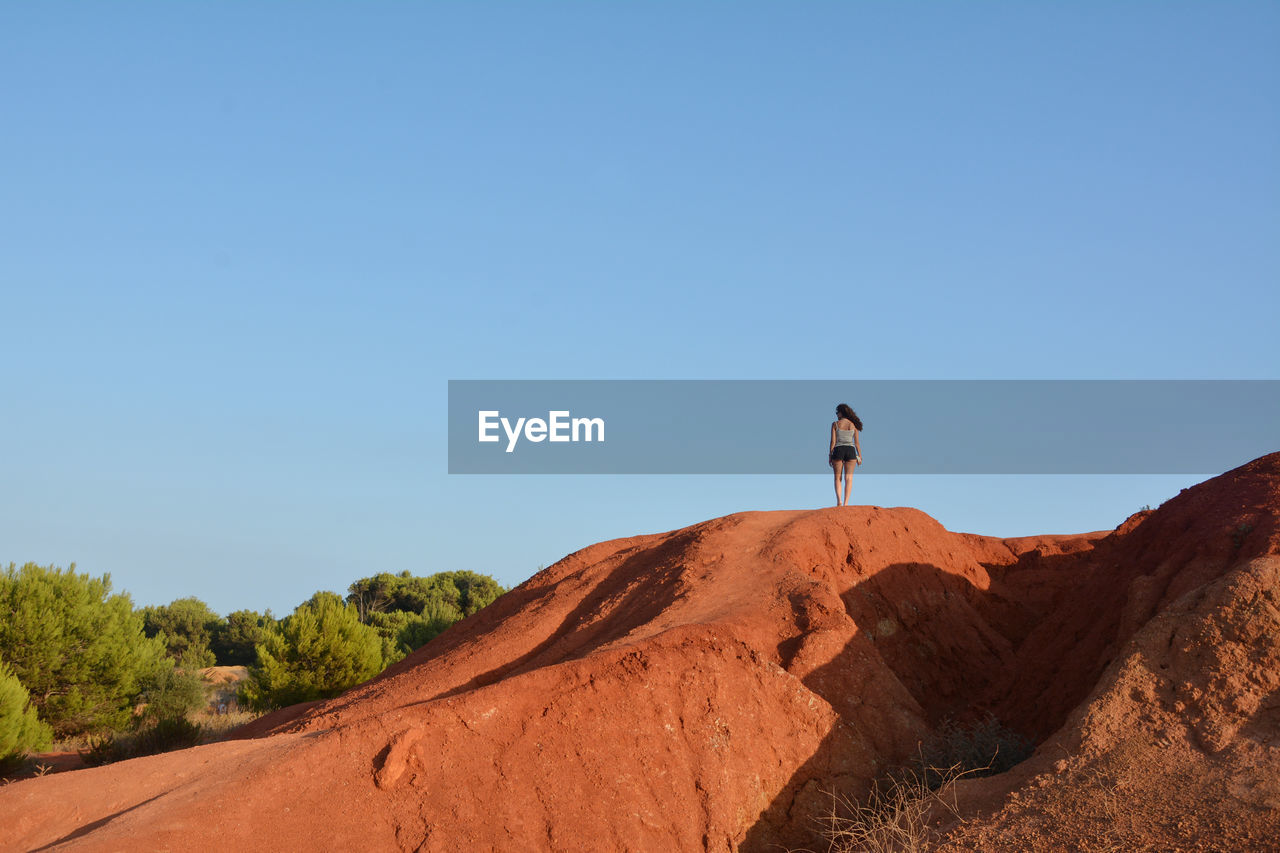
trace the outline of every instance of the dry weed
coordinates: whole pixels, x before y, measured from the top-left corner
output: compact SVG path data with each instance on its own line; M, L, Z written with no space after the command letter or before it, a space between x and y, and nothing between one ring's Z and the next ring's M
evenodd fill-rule
M822 834L828 845L828 853L921 853L931 848L934 834L931 824L940 811L959 819L954 782L973 771L962 771L957 765L946 769L930 767L924 773L908 770L893 775L874 786L865 800L859 804L833 791L831 810L820 819L823 825Z
M200 716L201 727L203 732L201 743L210 743L224 740L237 728L261 716L261 712L242 711L216 715Z

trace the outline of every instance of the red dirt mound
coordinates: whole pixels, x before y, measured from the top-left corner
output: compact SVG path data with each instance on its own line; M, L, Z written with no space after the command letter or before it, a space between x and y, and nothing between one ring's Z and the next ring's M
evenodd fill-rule
M766 850L775 845L816 847L814 823L834 789L855 797L945 720L989 711L1041 744L1034 757L1008 773L962 786L967 823L951 827L953 849L1068 849L1098 840L1098 825L1148 847L1262 849L1280 828L1277 566L1279 559L1280 453L1201 484L1110 533L1005 540L951 532L917 510L873 507L737 514L669 533L599 543L566 557L381 675L333 700L288 709L255 722L243 739L0 787L0 847L7 850L193 850L226 846L243 850Z

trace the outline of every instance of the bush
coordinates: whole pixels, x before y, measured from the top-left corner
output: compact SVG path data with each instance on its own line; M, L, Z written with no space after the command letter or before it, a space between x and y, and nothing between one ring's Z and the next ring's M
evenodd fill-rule
M251 707L262 709L331 697L377 674L383 666L382 643L378 632L360 622L355 608L344 604L334 593L319 593L308 603L300 606L276 628L269 631L266 640L256 648L259 665L251 669L250 678L242 689L243 697Z
M437 636L453 624L489 604L505 591L493 578L468 571L436 573L428 577L415 577L406 571L399 574L381 573L355 581L350 585L346 602L356 608L362 622L374 628L381 637L384 666L399 660Z
M190 713L203 709L207 703L207 686L198 671L169 665L159 667L144 683L141 699L146 705L145 713L148 718L159 720L171 720L183 718Z
M165 645L167 653L173 660L191 668L200 668L214 665L216 660L210 649L210 641L222 622L221 618L198 598L189 597L176 600L167 605L145 607L142 612L145 633L149 637L159 637Z
M357 607L364 622L372 613L402 611L422 615L430 611L439 614L456 612L460 618L473 614L506 592L492 577L468 571L442 572L426 577L416 577L405 571L397 575L382 573L355 581L350 586L346 601Z
M230 613L214 630L209 647L214 652L218 664L225 666L243 665L252 666L257 663L256 647L265 641L268 633L276 621L269 610L264 613L248 610L241 610Z
M1233 548L1238 551L1242 546L1245 540L1253 530L1253 525L1247 522L1242 522L1235 527L1232 532L1232 536Z
M12 564L0 574L0 656L9 662L13 673L29 693L39 715L58 737L125 727L142 679L153 673L164 659L164 647L159 639L145 637L141 618L126 594L112 595L109 575L98 578L76 573L74 563L67 570L28 563L18 569Z
M28 692L5 664L0 660L0 768L7 769L19 762L27 753L45 748L50 744L52 732L49 727L38 718L35 708L31 706Z
M79 753L87 766L96 766L137 757L182 749L197 745L203 736L203 728L184 717L171 718L146 721L134 730L126 733L120 732L93 736L88 741L88 746Z
M438 609L429 608L421 614L416 615L403 626L397 635L397 640L406 654L424 645L460 619L454 617L454 612L444 608Z
M398 611L370 614L366 622L381 636L384 661L384 666L399 660L436 637L451 625L460 620L462 615L446 605L439 608L432 608L430 615Z
M863 802L854 802L833 793L831 809L820 820L824 838L828 844L828 853L922 853L933 848L934 834L929 825L931 816L940 811L958 815L953 782L964 774L953 768L940 776L933 785L921 774L908 769L877 781Z
M975 723L963 725L951 720L944 721L931 738L921 744L919 753L909 765L896 767L874 782L867 796L859 803L833 792L831 808L820 820L829 853L858 853L862 851L906 853L933 849L935 833L930 829L930 819L944 813L958 814L954 783L961 778L995 775L1028 758L1032 751L1031 743L989 714Z
M162 718L141 727L130 737L120 739L120 759L161 753L190 747L199 744L202 734L202 727L184 717Z
M116 760L115 748L116 736L112 733L94 733L85 737L85 747L79 750L81 758L86 766L99 766Z
M411 623L422 619L415 614L399 611L370 613L365 622L379 634L381 645L381 650L384 666L390 665L406 656L411 649L404 647L399 639L402 632L406 630Z
M252 711L235 711L201 718L201 740L205 743L217 742L228 739L231 734L240 727L258 718L262 714Z
M468 571L439 573L434 578L447 578L459 592L458 605L466 617L473 614L494 601L505 592L504 588L489 576Z
M948 770L953 769L963 774L978 777L994 775L1004 772L1029 757L1034 749L1029 740L1006 727L993 715L987 714L975 723L963 725L949 719L943 722L932 737L921 745L918 771L932 789L942 784Z

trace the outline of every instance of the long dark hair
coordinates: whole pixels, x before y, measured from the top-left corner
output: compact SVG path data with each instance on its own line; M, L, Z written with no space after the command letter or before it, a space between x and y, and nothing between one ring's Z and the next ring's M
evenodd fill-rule
M851 420L858 431L863 431L863 424L857 415L848 404L842 403L837 406L836 410L837 418Z

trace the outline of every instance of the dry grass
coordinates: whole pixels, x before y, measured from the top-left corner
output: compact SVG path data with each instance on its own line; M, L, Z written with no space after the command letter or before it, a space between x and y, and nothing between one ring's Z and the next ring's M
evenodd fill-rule
M67 752L77 752L89 748L95 739L92 735L83 734L55 739L50 746L47 751L56 753Z
M200 715L199 720L202 730L201 743L212 743L227 739L234 730L243 725L248 723L262 715L261 712L243 711L238 711L219 715Z
M932 826L944 818L960 819L954 783L967 776L986 776L1003 772L1031 755L1031 743L1002 725L995 717L990 715L967 726L946 720L926 743L921 744L917 758L908 766L893 771L873 784L871 791L861 803L833 791L831 808L820 820L828 853L917 853L931 849L936 838Z
M931 848L935 836L931 824L944 814L959 819L955 793L955 781L973 771L962 771L958 765L948 768L927 767L927 773L906 770L892 775L875 785L863 802L854 802L832 791L832 807L821 819L823 839L828 843L827 853L921 853Z
M245 711L220 714L203 713L125 731L83 735L59 739L53 743L49 751L28 756L9 767L0 767L0 786L23 779L76 769L82 766L96 766L135 757L226 740L239 727L257 718L259 713ZM78 760L68 761L72 754L78 754Z
M1090 793L1094 795L1092 800L1100 826L1089 853L1140 853L1149 849L1149 845L1140 841L1142 833L1133 827L1131 815L1125 805L1125 799L1121 793L1119 780L1113 775L1096 766L1084 774L1080 793L1086 796Z

